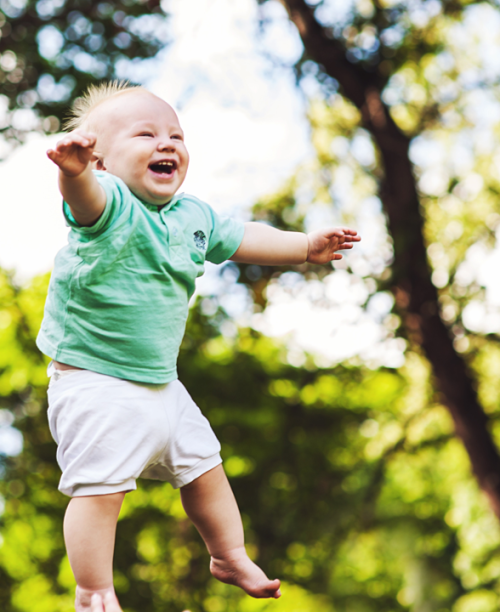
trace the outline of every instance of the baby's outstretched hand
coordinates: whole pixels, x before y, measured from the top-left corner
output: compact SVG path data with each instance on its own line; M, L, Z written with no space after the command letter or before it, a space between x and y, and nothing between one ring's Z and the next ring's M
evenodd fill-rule
M95 135L77 130L70 133L57 143L54 149L48 149L47 155L60 169L62 173L69 177L75 177L81 174L85 170L92 159L96 139Z
M342 259L342 255L336 251L353 248L353 242L357 242L361 240L356 231L348 228L328 228L324 230L320 230L307 234L308 244L308 251L307 262L312 263L321 264L328 263L329 261Z

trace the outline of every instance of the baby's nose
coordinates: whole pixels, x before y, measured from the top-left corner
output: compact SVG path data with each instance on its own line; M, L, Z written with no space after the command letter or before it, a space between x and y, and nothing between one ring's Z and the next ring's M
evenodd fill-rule
M171 140L163 140L165 141L161 141L158 145L158 150L167 151L175 151L176 145L175 141Z

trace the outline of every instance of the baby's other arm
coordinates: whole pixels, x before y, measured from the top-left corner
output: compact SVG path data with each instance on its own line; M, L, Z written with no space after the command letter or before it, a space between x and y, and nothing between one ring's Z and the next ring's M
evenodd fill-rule
M295 265L307 262L321 264L334 260L342 259L342 255L336 251L352 248L352 243L361 240L356 231L348 228L329 228L305 234L303 233L282 231L260 223L246 223L244 236L241 245L230 259L237 262L265 265Z
M104 210L106 202L106 196L104 190L98 182L92 171L91 163L94 158L94 148L96 140L95 135L77 130L70 133L57 143L54 149L49 149L46 154L59 168L59 188L64 199L68 204L75 220L82 226L92 226L101 215Z

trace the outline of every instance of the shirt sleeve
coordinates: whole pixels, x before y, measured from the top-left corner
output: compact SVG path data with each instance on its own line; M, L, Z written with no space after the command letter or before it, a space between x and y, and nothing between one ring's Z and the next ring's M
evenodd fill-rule
M86 235L90 239L102 234L119 222L119 218L124 214L130 203L130 192L124 183L118 178L106 172L95 171L94 173L99 183L104 189L106 196L106 201L104 211L96 222L91 226L81 226L74 218L67 202L63 201L63 214L69 227L81 235Z
M206 256L206 260L216 264L222 263L231 257L236 251L242 242L244 233L244 223L231 218L217 215L210 207L212 222L212 230L209 238Z

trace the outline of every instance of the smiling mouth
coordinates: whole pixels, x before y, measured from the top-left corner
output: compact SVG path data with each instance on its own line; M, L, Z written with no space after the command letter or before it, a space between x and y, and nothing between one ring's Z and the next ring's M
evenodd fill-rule
M175 161L167 160L169 161L162 161L154 163L149 165L149 167L154 173L170 175L177 169L177 165Z

